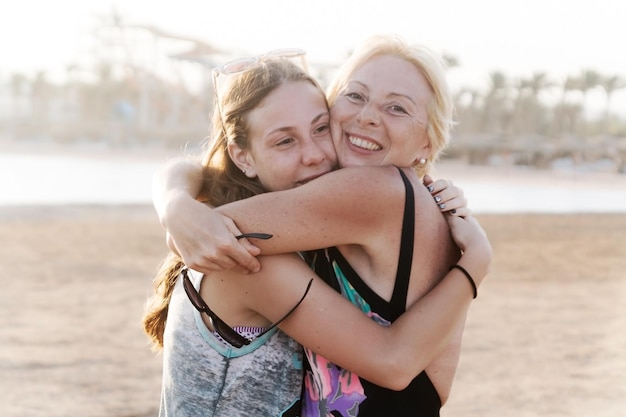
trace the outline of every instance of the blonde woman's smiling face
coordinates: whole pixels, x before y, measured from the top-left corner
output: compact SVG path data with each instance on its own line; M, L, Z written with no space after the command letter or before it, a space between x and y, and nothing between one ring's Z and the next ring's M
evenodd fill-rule
M339 162L342 167L365 165L394 165L406 167L415 165L420 158L429 158L430 148L427 132L427 106L433 94L428 83L420 71L411 63L402 58L391 55L380 55L372 58L354 72L338 96L331 110L333 139Z

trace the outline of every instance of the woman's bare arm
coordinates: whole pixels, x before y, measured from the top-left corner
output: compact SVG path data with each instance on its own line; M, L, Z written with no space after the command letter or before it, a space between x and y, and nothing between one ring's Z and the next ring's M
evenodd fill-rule
M255 257L260 251L246 239L236 240L234 236L239 234L239 228L228 217L196 201L202 182L202 168L196 159L180 157L171 160L155 174L153 184L153 202L161 223L167 230L168 246L180 255L186 264L193 269L206 273L237 267L249 271L259 271L260 265ZM386 187L377 190L371 180L376 174L372 172L364 178L351 178L356 183L339 185L337 189L323 192L324 198L335 196L331 202L327 204L320 200L321 206L338 208L338 201L346 201L346 193L341 189L348 185L353 192L360 191L360 195L366 200L360 208L371 206L370 196L382 194L391 190ZM425 185L432 185L429 189L433 198L440 197L446 206L442 211L459 208L457 215L467 215L467 202L463 195L462 191L446 180L439 180L433 183L428 178ZM247 219L251 221L255 216L260 214L260 208L250 203L240 204L222 209L232 214L239 213L238 222L243 223ZM303 224L314 225L312 217L310 221L286 224L281 221L277 226L270 223L250 227L259 230L264 227L270 227L282 236L286 236L276 226L292 227ZM267 212L274 221L277 217L278 199L267 206ZM348 204L348 212L336 213L339 218L357 220ZM291 207L290 194L286 194L282 204ZM401 189L397 187L395 196L405 195ZM289 240L281 239L285 245L290 245ZM295 215L302 214L303 210L297 209ZM382 213L386 212L385 207L381 207ZM266 246L265 250L272 250L270 246ZM341 220L342 225L349 224ZM329 187L334 187L332 180ZM306 241L312 243L307 236Z
M203 184L202 173L202 168L197 160L186 157L181 157L168 160L154 175L152 185L152 194L153 204L161 223L166 227L167 214L170 209L170 205L174 203L180 196L195 199L199 194Z
M404 208L405 188L396 167L354 167L341 169L327 174L305 185L289 190L267 193L217 207L214 210L232 218L240 229L245 232L264 232L274 235L271 239L264 241L254 241L264 254L275 254L314 249L347 244L359 244L365 246L378 237L376 232L386 230L390 222L401 219ZM427 203L434 205L433 200Z
M177 158L169 161L154 175L152 191L154 207L161 223L167 231L168 247L178 253L189 267L205 273L239 267L245 270L255 272L261 268L256 256L260 250L245 239L239 241L234 237L241 233L234 222L229 218L211 209L196 199L200 192L203 182L202 169L196 160L188 158Z
M394 389L402 389L444 351L458 334L459 323L463 322L472 299L473 290L466 277L457 269L451 270L436 287L415 303L399 318L388 327L379 325L322 281L294 254L260 257L263 266L260 273L251 275L235 274L221 281L242 293L241 297L249 308L257 312L271 321L276 321L300 299L310 278L315 280L301 305L280 325L281 329L300 343L335 363L379 385ZM488 271L492 257L491 246L475 219L460 219L460 223L452 226L459 240L457 244L465 251L458 263L470 272L479 288Z
M332 362L357 374L379 385L394 389L402 389L446 348L457 333L458 323L463 321L472 299L472 288L460 271L452 269L437 286L416 303L391 325L387 327L378 324L316 277L310 291L300 306L279 327L300 343L323 356ZM271 320L276 320L301 297L308 282L314 275L305 264L295 257L287 255L260 257L263 266L260 273L245 277L246 282L245 291L255 296L248 298L251 308ZM479 286L487 272L491 258L491 249L487 241L476 238L475 243L465 253L459 261L473 276Z

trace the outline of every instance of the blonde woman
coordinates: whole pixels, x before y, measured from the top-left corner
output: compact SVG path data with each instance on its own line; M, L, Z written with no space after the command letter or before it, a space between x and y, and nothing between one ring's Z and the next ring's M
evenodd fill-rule
M316 271L374 320L392 330L414 318L419 325L415 338L405 356L396 354L401 347L396 340L384 350L378 352L375 333L355 331L354 317L333 310L336 300L311 309L311 315L326 318L320 321L308 318L301 337L286 331L306 347L310 364L303 415L374 415L403 413L418 409L425 415L436 415L448 396L457 362L465 316L471 298L464 299L454 279L463 280L470 295L475 295L475 279L479 282L486 275L491 256L489 244L471 217L443 215L421 183L428 166L436 159L448 140L452 109L441 67L427 50L411 47L396 39L380 38L355 53L330 96L334 146L342 166L352 166L325 175L291 190L269 193L219 207L206 218L222 212L237 223L226 225L231 233L262 231L275 235L270 240L254 242L265 255L327 247L316 259ZM173 232L173 212L187 210L188 214L198 208L189 196L173 187L177 180L166 182L164 204L156 203L165 225ZM457 242L464 251L462 258L450 238L446 219L457 237L471 229L476 251L461 241ZM309 304L306 298L284 325L307 313ZM256 177L255 166L243 159L240 169L248 176ZM460 212L465 206L452 204L461 199L457 196L446 205ZM353 334L367 341L348 343L343 338ZM282 284L298 279L291 273ZM256 291L256 297L268 296L268 292ZM266 274L267 263L262 262L261 274ZM439 193L438 205L448 200ZM371 163L397 165L372 167ZM347 388L344 381L355 382Z

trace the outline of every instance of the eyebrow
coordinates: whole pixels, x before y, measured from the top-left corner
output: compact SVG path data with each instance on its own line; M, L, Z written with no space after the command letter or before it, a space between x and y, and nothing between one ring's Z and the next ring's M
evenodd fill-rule
M405 98L413 103L413 105L418 106L418 105L413 98L405 94L401 93L398 93L392 92L386 95L388 96L397 97L401 97ZM349 82L346 86L346 87L351 83L355 83L360 85L364 88L370 90L369 86L359 81L354 80Z
M321 113L312 120L312 124L317 122L323 117L327 115L330 116L329 110Z
M272 134L276 132L287 132L292 130L295 128L292 126L283 126L270 131L266 134L266 136L270 136ZM319 114L312 119L311 124L317 123L320 119L327 115L329 116L331 114L327 111L326 111Z

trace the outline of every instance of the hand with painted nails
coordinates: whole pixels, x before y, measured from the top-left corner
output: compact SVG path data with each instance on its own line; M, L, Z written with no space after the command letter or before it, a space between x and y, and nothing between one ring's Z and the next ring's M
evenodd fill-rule
M462 189L454 185L450 179L439 179L435 181L429 175L425 175L423 181L424 184L433 197L434 200L442 212L447 213L451 215L463 217L467 216L471 214L467 204L467 200Z

